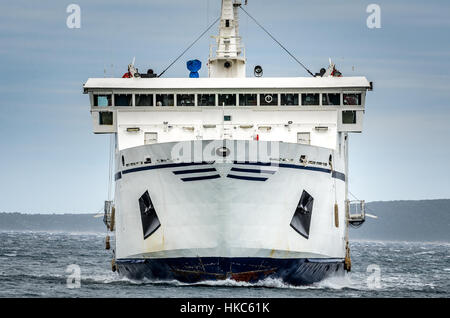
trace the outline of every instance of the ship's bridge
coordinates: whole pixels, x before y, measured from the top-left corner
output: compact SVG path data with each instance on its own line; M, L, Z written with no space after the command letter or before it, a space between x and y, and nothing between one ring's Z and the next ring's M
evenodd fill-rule
M336 149L337 137L340 132L362 132L366 91L371 89L371 83L364 77L318 77L304 78L293 78L91 78L84 86L84 93L89 94L94 133L117 133L118 150L147 144L191 140L219 140L223 139L246 140L278 141L309 144L332 149Z

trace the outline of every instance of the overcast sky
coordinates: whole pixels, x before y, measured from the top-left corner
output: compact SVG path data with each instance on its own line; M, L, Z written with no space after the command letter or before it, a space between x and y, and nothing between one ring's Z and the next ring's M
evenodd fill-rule
M3 169L0 179L0 211L38 213L90 213L98 211L107 195L109 137L93 134L87 96L82 94L82 85L90 77L107 76L121 76L134 56L141 72L150 67L159 73L200 34L220 13L220 0L73 1L81 7L81 29L69 29L66 25L68 1L31 1L17 0L0 2L0 63L2 74L0 81L0 164ZM366 24L368 6L373 1L333 0L322 1L284 0L249 0L248 10L308 67L314 72L327 65L330 56L344 76L362 75L374 82L375 90L368 93L363 134L350 135L350 191L359 198L369 201L386 200L450 198L450 40L450 1L372 0L381 7L381 29L369 29ZM264 67L264 76L308 76L301 68L247 17L241 13L241 30L248 60L248 75L257 63ZM196 57L206 64L211 39L207 35L164 75L168 77L188 77L185 62ZM215 26L209 33L213 35L218 32ZM204 67L199 75L207 76Z

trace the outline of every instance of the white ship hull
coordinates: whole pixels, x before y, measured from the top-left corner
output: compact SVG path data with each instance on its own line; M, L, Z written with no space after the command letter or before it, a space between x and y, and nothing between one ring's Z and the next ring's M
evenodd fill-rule
M336 151L320 147L278 142L248 141L199 141L145 145L120 151L117 156L116 193L115 197L116 215L116 261L119 272L132 278L177 279L190 282L213 278L220 279L229 277L239 280L253 281L270 276L280 277L290 283L298 284L316 282L330 273L343 272L345 252L345 158ZM297 229L291 224L304 191L313 198L308 228ZM144 219L139 199L147 192L151 200L153 220ZM223 157L216 150L224 146L229 150L228 157ZM300 163L301 155L306 156L307 164ZM332 167L328 164L331 155ZM339 207L336 215L335 203ZM151 163L144 164L150 157Z

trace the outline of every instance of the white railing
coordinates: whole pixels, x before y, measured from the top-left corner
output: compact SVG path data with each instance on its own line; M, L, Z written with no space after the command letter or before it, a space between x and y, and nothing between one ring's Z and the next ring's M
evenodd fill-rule
M346 200L346 206L349 224L357 226L360 225L365 222L365 201L363 200L357 200L349 201L351 200Z

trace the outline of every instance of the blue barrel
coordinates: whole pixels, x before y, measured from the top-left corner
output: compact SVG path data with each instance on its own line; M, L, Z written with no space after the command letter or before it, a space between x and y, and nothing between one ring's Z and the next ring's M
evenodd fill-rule
M195 60L191 60L187 62L187 68L190 72L189 78L199 78L199 73L197 72L201 69L202 65L201 61L200 61L196 59Z

